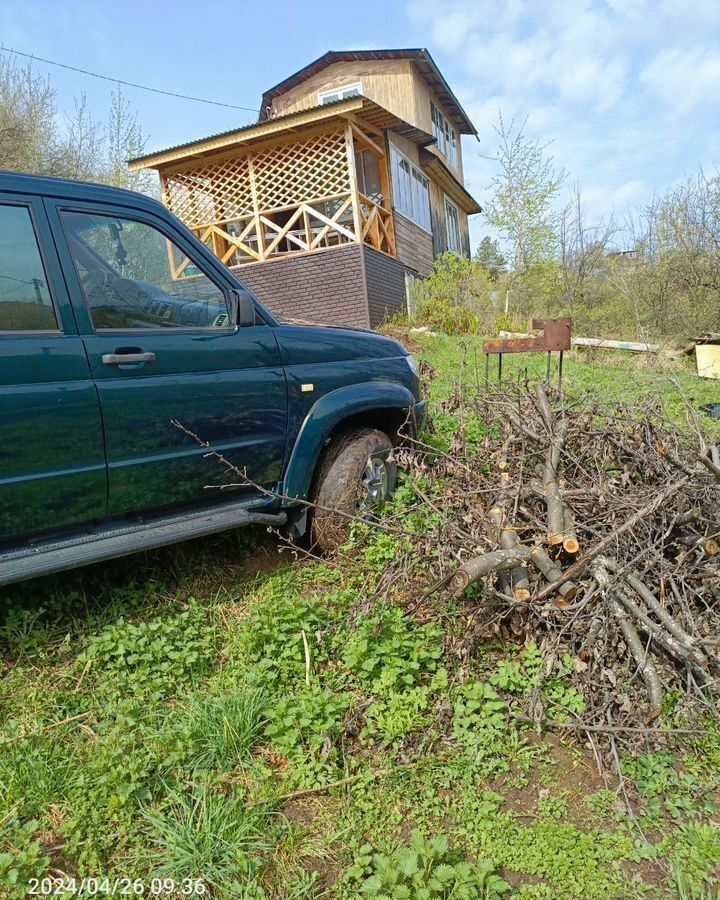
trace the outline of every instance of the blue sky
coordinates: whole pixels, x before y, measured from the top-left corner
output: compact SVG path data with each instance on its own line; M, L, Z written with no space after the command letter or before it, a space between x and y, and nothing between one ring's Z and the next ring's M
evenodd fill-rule
M78 0L61 5L55 0L2 0L0 7L1 44L123 79L256 109L263 91L329 49L427 46L476 125L482 140L464 138L466 181L481 203L486 195L492 166L482 155L493 153L493 126L500 108L506 119L527 120L527 134L550 140L553 157L583 189L586 209L593 219L613 212L621 221L628 207L642 203L703 165L709 171L720 164L720 0L506 0L497 3L480 0L409 0L404 4L366 0L359 6L334 2L201 3L184 0L125 0L121 3ZM253 113L198 104L125 89L148 137L148 149L155 149L252 122ZM105 118L112 84L36 63L36 71L49 73L64 106L71 106L73 97L85 91L94 115ZM478 216L471 227L474 245L487 230Z

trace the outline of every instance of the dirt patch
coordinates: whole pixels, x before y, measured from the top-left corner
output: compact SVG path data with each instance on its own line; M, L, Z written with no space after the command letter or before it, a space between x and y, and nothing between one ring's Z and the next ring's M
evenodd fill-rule
M421 352L422 348L412 336L409 327L404 327L397 325L384 324L380 330L381 333L401 343L410 353L417 354Z
M75 862L68 858L64 853L66 842L62 835L58 832L50 832L44 836L42 843L45 853L49 856L50 860L49 871L54 876L66 878L76 877L79 873Z
M506 784L512 776L504 776L491 787L505 797L505 809L518 813L523 818L534 818L538 801L544 797L564 796L568 805L567 822L581 828L587 828L589 811L582 799L600 790L614 790L618 787L615 779L608 779L608 783L598 774L596 765L590 753L584 750L579 757L576 751L563 744L555 734L541 737L528 735L529 742L541 741L550 747L545 761L533 767L527 774L528 784L518 788Z
M308 797L287 803L282 812L287 820L301 829L304 834L305 845L303 855L305 857L303 865L307 873L317 875L315 886L320 894L331 889L339 877L344 867L327 848L327 816L321 814L327 812L329 807L335 806L336 802L331 798Z
M256 574L270 572L279 567L293 561L291 555L282 550L288 546L274 535L268 535L257 548L250 552L241 562L241 570L247 574Z
M500 867L499 872L502 878L510 884L514 889L519 889L525 886L531 886L544 885L552 888L551 883L546 879L526 873L520 873L504 867Z

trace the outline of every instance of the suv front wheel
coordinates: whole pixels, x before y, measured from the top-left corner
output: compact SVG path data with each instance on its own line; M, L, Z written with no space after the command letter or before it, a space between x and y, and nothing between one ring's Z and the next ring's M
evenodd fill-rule
M365 518L379 510L395 489L397 478L397 466L389 458L393 444L384 432L374 429L360 429L345 434L329 447L321 462L312 501L317 505L313 513L312 534L314 542L325 550L334 550L346 542L352 518Z

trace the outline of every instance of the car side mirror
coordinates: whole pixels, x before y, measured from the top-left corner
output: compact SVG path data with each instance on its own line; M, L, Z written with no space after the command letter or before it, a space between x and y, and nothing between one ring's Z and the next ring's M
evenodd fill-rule
M253 326L256 320L254 303L251 297L247 292L235 289L231 289L229 293L230 307L230 317L233 324L239 327L246 327Z

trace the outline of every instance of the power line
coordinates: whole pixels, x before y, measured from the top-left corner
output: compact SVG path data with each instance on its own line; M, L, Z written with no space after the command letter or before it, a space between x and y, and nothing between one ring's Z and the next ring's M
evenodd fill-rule
M42 62L47 64L125 86L163 95L206 104L227 108L258 113L260 110L191 96L146 86L93 72L77 67L44 58L10 48L0 46L0 51L13 54Z

